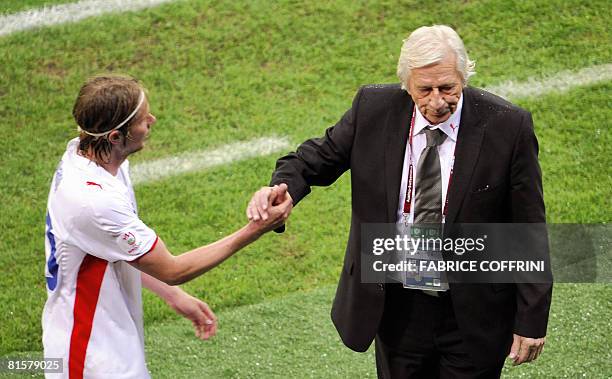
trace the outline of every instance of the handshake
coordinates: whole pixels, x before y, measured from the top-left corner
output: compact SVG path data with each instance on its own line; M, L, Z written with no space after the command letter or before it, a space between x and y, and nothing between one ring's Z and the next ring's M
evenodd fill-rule
M282 226L289 216L293 207L293 200L290 195L286 184L284 183L271 187L263 187L253 195L246 209L246 216L250 222L249 224L254 227L262 234Z

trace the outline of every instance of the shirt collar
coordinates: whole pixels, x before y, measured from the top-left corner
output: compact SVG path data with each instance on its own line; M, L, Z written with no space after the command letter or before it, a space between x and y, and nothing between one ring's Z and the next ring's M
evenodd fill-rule
M78 154L79 137L76 137L68 143L67 149L68 157L71 161L71 164L75 167L90 174L94 177L105 182L106 184L114 187L125 188L125 185L115 176L91 160L83 156Z
M449 119L444 122L434 126L433 129L439 128L441 130L454 142L456 142L459 128L462 108L463 102L463 95L461 95L455 111L449 118ZM418 108L415 103L416 113L413 134L414 135L421 133L423 129L430 125L430 122L423 116Z

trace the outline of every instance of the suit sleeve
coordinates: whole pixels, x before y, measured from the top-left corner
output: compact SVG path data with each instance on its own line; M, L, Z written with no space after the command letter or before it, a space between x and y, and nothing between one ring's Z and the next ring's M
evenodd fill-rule
M522 120L518 137L515 146L511 169L511 187L512 219L513 223L537 223L533 228L529 228L533 235L533 243L529 243L530 249L533 249L534 259L545 259L548 263L550 260L545 225L546 219L543 195L541 170L538 161L538 144L535 134L531 114L526 112ZM516 283L517 293L517 309L514 326L514 333L525 337L538 338L545 336L546 332L552 293L552 274L550 274L550 283Z
M327 129L323 137L310 139L301 144L296 151L278 159L270 184L274 185L284 183L288 184L288 190L295 205L311 191L311 186L328 186L335 182L344 172L350 168L350 159L356 125L357 114L360 100L363 91L363 87L358 92L353 101L352 106L335 125Z

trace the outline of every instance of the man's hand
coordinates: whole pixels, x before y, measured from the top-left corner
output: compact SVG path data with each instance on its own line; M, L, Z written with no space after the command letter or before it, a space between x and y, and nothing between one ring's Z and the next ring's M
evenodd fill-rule
M293 204L292 198L287 190L288 189L287 184L283 183L272 187L263 187L254 194L249 203L246 212L247 218L251 221L267 220L269 216L269 207L279 205L289 201L289 206L287 211L287 218L291 211Z
M192 321L195 329L195 333L198 338L205 340L215 335L217 328L217 318L206 303L190 295L177 286L171 286L159 280L148 274L141 272L142 285L156 294L161 298L173 309L179 314Z
M515 366L526 362L530 362L538 358L542 351L545 343L545 337L535 339L533 338L523 337L513 333L513 341L508 358L512 359Z
M288 193L286 183L281 185L272 187L265 187L256 192L251 200L247 209L247 216L250 220L249 227L255 228L256 234L261 235L271 230L273 230L283 225L291 212L293 205L291 197Z
M215 335L217 330L217 318L207 304L200 300L182 291L179 295L175 296L169 304L177 313L192 321L195 331L195 336L203 340L206 340Z

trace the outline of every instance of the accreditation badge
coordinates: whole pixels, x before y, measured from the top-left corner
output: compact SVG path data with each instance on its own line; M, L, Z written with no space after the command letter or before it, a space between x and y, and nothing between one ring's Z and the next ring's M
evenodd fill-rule
M414 270L404 272L404 277L403 284L404 288L437 291L445 291L449 289L445 273L437 270L438 262L443 260L442 253L442 224L426 224L421 225L413 224L410 228L410 237L412 242L413 250L409 252L407 258Z

